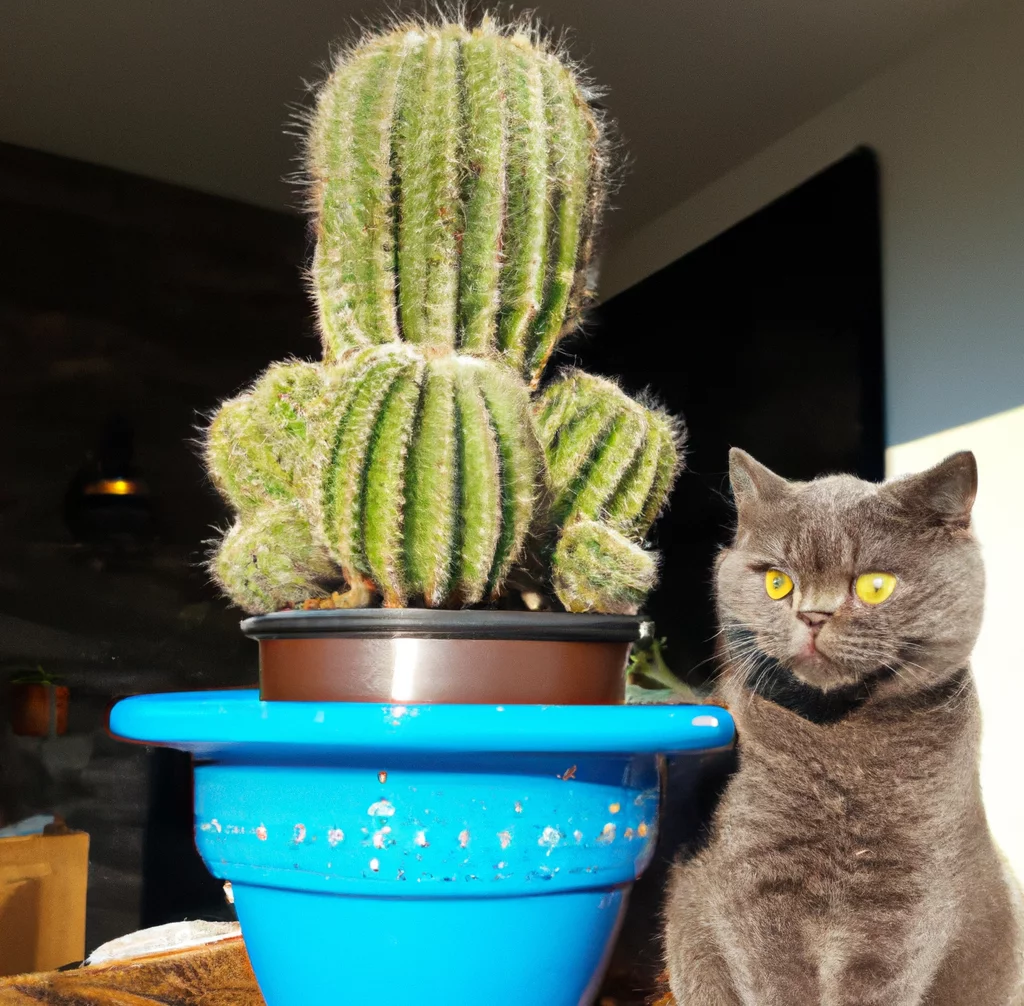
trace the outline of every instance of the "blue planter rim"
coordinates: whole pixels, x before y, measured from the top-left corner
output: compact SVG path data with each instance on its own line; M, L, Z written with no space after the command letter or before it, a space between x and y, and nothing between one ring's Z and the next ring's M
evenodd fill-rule
M734 742L734 724L728 712L716 706L690 705L578 706L339 703L260 701L256 689L139 695L117 702L110 714L110 732L119 738L174 747L200 754L213 748L240 746L266 752L271 748L366 752L427 751L449 753L606 753L661 754L722 749Z

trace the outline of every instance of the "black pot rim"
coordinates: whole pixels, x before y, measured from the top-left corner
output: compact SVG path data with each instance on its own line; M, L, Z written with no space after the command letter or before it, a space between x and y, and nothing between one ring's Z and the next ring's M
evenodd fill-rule
M566 642L635 642L641 638L646 619L641 616L582 613L535 612L476 609L458 610L398 608L308 610L286 611L249 617L240 622L242 633L254 639L309 638L340 636L351 638L412 638L555 641Z

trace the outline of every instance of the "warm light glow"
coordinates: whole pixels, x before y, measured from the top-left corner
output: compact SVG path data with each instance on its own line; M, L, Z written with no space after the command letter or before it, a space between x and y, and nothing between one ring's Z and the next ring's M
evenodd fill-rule
M88 484L83 491L88 495L132 495L138 493L139 487L135 481L124 479L104 479Z

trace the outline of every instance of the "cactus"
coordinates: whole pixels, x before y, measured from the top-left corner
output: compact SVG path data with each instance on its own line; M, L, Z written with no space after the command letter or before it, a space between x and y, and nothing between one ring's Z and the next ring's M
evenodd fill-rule
M343 381L349 397L344 408L332 408L324 438L332 446L323 466L321 515L324 538L350 583L361 577L375 584L389 606L403 606L412 597L430 605L473 604L497 592L512 561L519 555L532 514L541 456L531 426L527 390L511 371L488 361L456 354L426 359L414 346L373 347L359 354L348 367Z
M239 606L250 612L269 612L304 602L309 598L327 596L327 585L340 580L337 570L324 549L315 543L310 525L296 505L292 504L270 504L251 516L238 519L223 538L210 566L214 579Z
M680 444L675 422L669 415L631 400L614 382L572 369L543 393L537 404L537 430L547 457L549 479L554 495L554 517L560 525L576 519L601 519L638 539L643 538L662 509L678 472Z
M567 66L523 32L504 32L487 18L473 31L459 24L406 26L362 44L341 59L320 92L307 146L313 207L318 219L318 243L311 274L327 360L337 360L354 347L404 340L427 350L503 358L534 386L559 338L573 326L584 301L591 236L604 201L604 148L599 122Z
M323 393L323 373L321 367L310 363L294 361L273 365L244 393L222 404L208 431L205 444L207 466L215 483L227 500L243 513L262 507L268 501L290 502L296 498L296 482L303 479L302 467L310 455L305 448L309 435L310 412Z
M572 369L545 390L536 405L536 426L546 455L548 479L553 494L552 515L563 531L552 558L553 582L558 598L569 611L622 611L634 608L655 583L657 559L639 546L665 504L679 471L682 438L675 421L665 413L631 400L614 382Z
M606 154L601 122L570 69L533 34L485 19L474 30L453 22L407 24L366 40L343 55L317 96L307 149L317 241L311 273L323 344L323 361L275 364L245 393L224 403L206 434L206 460L214 482L239 514L209 566L224 591L249 612L293 606L383 605L467 606L501 599L512 573L569 610L635 611L654 582L658 562L642 541L667 496L678 467L678 440L672 419L627 397L614 383L573 370L537 393L546 363L561 338L574 327L587 297L586 280L594 230L605 196Z
M575 612L635 613L657 579L657 559L653 553L644 549L607 523L583 519L568 524L560 536L552 564L553 588L567 610Z

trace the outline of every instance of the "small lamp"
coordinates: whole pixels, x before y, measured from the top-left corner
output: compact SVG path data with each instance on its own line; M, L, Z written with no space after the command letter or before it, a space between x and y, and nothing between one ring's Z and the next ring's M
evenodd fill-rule
M118 415L108 423L102 435L98 451L90 456L72 480L65 498L65 520L74 537L82 542L115 548L133 550L146 544L153 538L155 531L151 496L134 460L134 429L128 421Z

